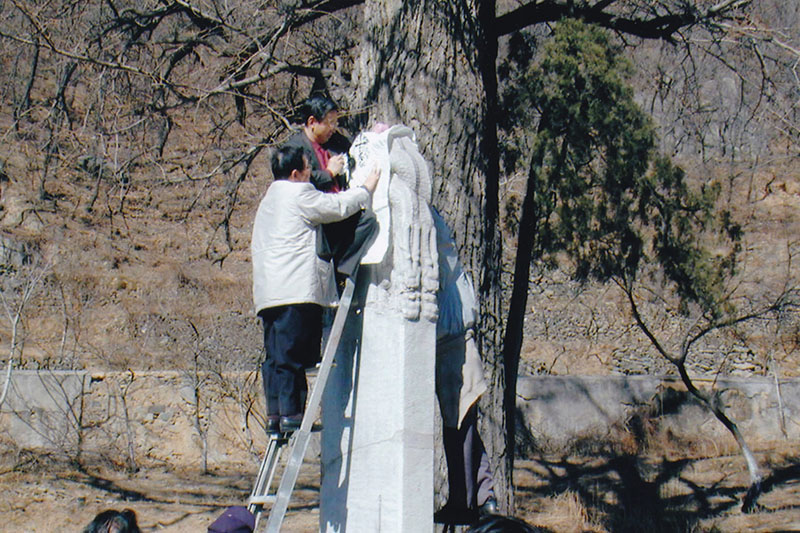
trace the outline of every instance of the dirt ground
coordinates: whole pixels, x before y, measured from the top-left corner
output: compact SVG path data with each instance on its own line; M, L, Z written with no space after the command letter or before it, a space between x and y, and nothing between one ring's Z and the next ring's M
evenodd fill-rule
M80 532L98 512L108 509L130 508L136 512L142 531L160 531L176 533L205 532L207 528L227 506L244 505L249 494L256 467L247 472L228 471L209 474L160 470L149 470L131 474L106 468L84 470L56 464L36 464L35 461L14 471L5 471L0 477L0 487L3 497L0 503L1 531L27 532ZM285 531L316 531L318 522L319 504L318 464L306 464L301 472L285 522Z
M739 455L689 458L618 456L567 457L537 456L518 461L515 475L517 516L555 532L755 532L800 531L800 453L790 447L758 452L758 460L766 472L756 512L744 515L739 508L748 483L744 463ZM227 506L241 504L246 500L255 470L203 473L151 470L130 474L110 469L80 469L33 456L4 460L0 473L2 531L27 532L80 531L97 513L108 508L136 510L142 530L177 533L202 532ZM319 508L318 464L312 461L303 466L283 530L290 532L317 531Z

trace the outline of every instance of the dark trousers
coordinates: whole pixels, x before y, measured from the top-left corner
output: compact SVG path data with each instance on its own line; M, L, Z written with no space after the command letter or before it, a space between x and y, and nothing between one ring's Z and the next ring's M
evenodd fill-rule
M474 509L484 504L489 497L493 495L493 478L487 454L477 429L477 408L474 404L465 416L459 429L444 426L443 431L443 442L448 471L448 481L449 491L448 504L460 507L465 506L470 509Z
M372 243L378 231L378 224L377 219L372 211L363 211L339 222L323 225L323 234L326 242L318 248L319 256L327 260L332 258L337 273L348 277L352 277L362 258Z
M261 369L268 416L288 416L301 414L304 410L308 388L304 369L313 366L320 361L320 353L322 322L322 307L315 304L294 304L264 309L259 312L263 327L265 358Z

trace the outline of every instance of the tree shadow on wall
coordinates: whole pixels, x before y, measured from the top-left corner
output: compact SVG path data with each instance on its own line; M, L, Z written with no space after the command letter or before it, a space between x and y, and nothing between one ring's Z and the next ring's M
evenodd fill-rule
M703 453L703 435L680 437L663 428L661 417L679 413L681 407L694 401L682 392L671 389L660 392L659 401L640 404L630 412L624 421L609 421L604 435L575 438L568 447L558 450L528 428L521 413L517 413L517 445L518 455L516 480L533 479L532 483L516 483L517 502L522 505L567 493L576 494L593 523L602 525L607 531L660 533L697 531L701 521L740 513L743 500L749 488L749 479L742 457L734 452L723 461L716 461L717 453ZM756 504L755 512L770 512L800 509L796 496L797 487L800 483L800 456L793 454L771 459L771 464L759 461L768 470L761 485L761 501L768 500L769 504Z

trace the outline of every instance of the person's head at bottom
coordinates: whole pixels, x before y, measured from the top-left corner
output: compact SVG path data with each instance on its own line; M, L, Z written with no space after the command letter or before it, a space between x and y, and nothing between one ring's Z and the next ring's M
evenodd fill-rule
M83 531L83 533L140 533L136 518L135 512L129 508L122 511L108 510L100 512L88 526Z
M468 529L468 533L549 533L548 529L536 526L531 526L520 520L512 517L497 515L487 515L482 517L479 521Z

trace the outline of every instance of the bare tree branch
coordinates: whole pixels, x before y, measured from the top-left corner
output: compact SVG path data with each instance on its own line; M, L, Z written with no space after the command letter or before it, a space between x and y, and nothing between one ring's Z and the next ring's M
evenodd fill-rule
M530 2L497 18L494 30L496 36L506 35L532 25L547 22L554 22L566 17L578 18L624 34L650 39L662 39L672 42L677 31L702 22L711 21L728 15L749 4L753 0L725 0L701 12L693 3L678 4L674 11L666 11L645 16L625 15L606 10L614 6L617 0L604 0L592 5L568 1L546 0L542 2Z
M6 378L0 398L0 409L5 401L10 388L12 376L12 370L17 359L17 349L19 345L19 329L27 306L30 302L43 279L49 274L52 264L48 261L42 263L36 261L31 267L14 275L6 272L2 275L6 280L18 281L19 287L8 287L0 286L0 303L11 327L11 333L9 357L5 374ZM21 279L14 280L14 276Z

